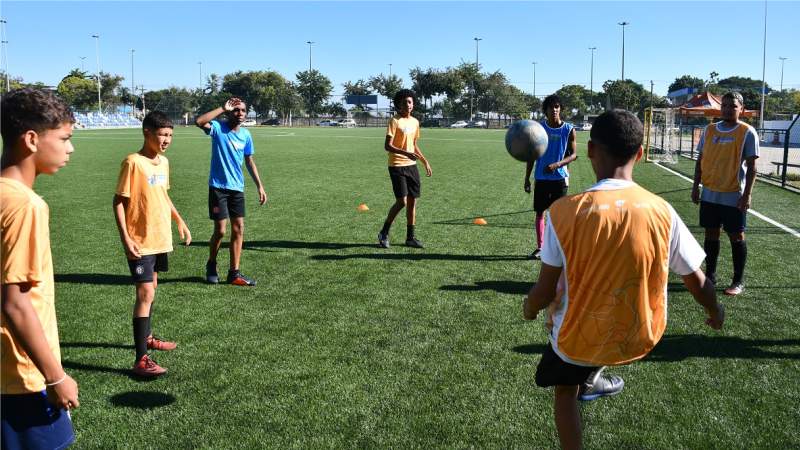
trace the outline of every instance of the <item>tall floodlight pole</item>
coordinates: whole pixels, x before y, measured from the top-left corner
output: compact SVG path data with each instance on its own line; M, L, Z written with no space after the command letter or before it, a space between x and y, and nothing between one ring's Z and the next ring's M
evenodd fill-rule
M8 66L8 56L7 47L8 41L6 38L6 27L7 21L4 19L0 19L0 45L2 45L2 48L0 48L4 65L6 92L10 91L10 76Z
M785 57L779 57L779 60L781 60L781 74L780 91L783 92L783 88L784 70L784 66L785 60L789 59Z
M765 78L766 52L767 22L767 1L765 0L764 3L764 30L763 43L762 66L762 85L761 104L760 111L759 128L763 129L766 85Z
M84 65L84 61L86 58L85 56L81 56L79 57L81 60L81 71L83 71L85 70Z
M305 42L309 45L309 72L313 71L312 70L312 47L315 42L313 41L309 41Z
M533 94L534 100L536 97L536 65L539 63L535 62L532 62L533 68Z
M391 79L392 75L392 63L390 63L388 64L389 68L389 79Z
M131 105L131 113L133 113L135 109L135 94L134 71L134 57L135 49L130 49L131 55L131 100L132 104Z
M98 113L102 112L101 90L100 71L99 44L99 40L100 36L96 34L91 36L95 39L96 47L96 54L97 72L96 79L97 77L98 100Z
M202 61L200 61L197 63L199 66L199 73L200 89L203 89L203 76L202 65Z
M623 21L623 22L618 23L618 25L622 26L622 63L621 76L621 80L625 81L625 26L629 25L629 22L627 22Z
M476 77L479 70L479 43L483 38L474 37L475 45L475 55ZM472 88L472 96L470 104L470 120L474 119L473 112L473 104L475 101L475 96L476 92L474 80L473 79ZM477 110L477 103L474 108Z
M590 111L593 110L593 60L594 52L596 49L596 47L588 47L591 52L590 76Z

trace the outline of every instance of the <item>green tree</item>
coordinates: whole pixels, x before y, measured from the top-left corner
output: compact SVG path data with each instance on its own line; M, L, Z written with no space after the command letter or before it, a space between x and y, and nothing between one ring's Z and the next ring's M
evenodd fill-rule
M11 76L8 80L8 83L11 90L19 89L28 86L21 77L15 77ZM0 70L0 92L5 93L6 91L6 80L7 76L6 71Z
M237 72L225 75L222 84L222 90L243 99L253 110L260 115L266 115L275 108L277 92L284 86L287 80L277 72L273 71L255 71L247 72L237 71Z
M705 81L697 77L689 75L683 75L683 76L676 78L674 82L670 84L668 88L668 92L673 92L685 88L693 88L699 91L703 91L705 87Z
M182 115L186 113L193 113L195 110L196 98L193 93L186 89L173 86L165 89L148 92L146 101L149 110L159 110L172 115Z
M369 83L362 79L360 79L353 83L349 82L342 83L345 95L368 95L372 94L373 90Z
M303 104L302 98L301 97L293 83L286 81L282 86L278 86L275 95L275 109L284 119L293 114L298 114Z
M587 113L589 109L586 100L590 98L591 94L589 90L580 85L565 85L555 92L561 99L562 102L561 117L567 120L576 120L576 118L582 119L583 115Z
M311 116L323 110L323 104L327 101L331 94L333 86L329 79L317 70L313 69L314 70L298 72L296 76L297 81L296 88L305 104L306 112Z
M631 80L608 80L603 85L603 89L607 100L610 104L612 108L621 108L636 113L640 113L645 106L649 106L649 92L645 90L642 85Z
M85 110L92 109L97 107L97 86L95 81L77 76L67 76L61 80L56 89L59 96L69 105L76 110Z
M386 76L382 74L370 77L369 84L377 93L391 100L396 92L397 92L403 88L402 81L397 75Z
M736 91L742 94L744 101L744 105L746 109L756 110L760 108L762 84L762 80L757 80L747 77L732 76L721 80L716 84L716 93L721 94L731 91ZM766 93L769 94L771 89L767 83L766 88Z

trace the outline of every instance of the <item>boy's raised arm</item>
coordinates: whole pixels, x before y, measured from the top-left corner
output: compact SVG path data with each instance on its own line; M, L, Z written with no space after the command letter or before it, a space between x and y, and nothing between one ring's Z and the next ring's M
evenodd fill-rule
M228 100L224 105L199 116L195 120L195 125L200 128L206 129L210 127L209 123L214 119L224 112L228 112L233 110L234 106L242 102L239 98L232 98Z

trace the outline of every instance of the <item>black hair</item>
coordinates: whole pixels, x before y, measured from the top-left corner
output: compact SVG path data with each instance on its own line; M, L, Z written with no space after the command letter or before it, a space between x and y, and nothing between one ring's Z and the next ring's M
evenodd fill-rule
M4 95L0 107L0 116L2 120L0 127L0 132L5 146L9 146L20 136L30 130L40 133L58 128L67 123L71 124L75 122L74 116L68 105L61 99L51 92L46 90L30 88L24 88L11 91Z
M563 105L559 96L555 94L551 94L545 98L542 104L542 112L546 112L549 107L557 105L562 106Z
M410 97L415 100L415 94L413 90L407 89L401 89L394 94L393 98L393 102L396 108L398 108L398 105L403 102L404 99Z
M160 128L174 128L173 123L169 117L165 113L155 110L148 113L144 118L142 124L143 129L156 130Z
M742 106L744 105L744 100L742 94L738 92L734 91L730 91L723 95L722 100L729 99L736 101L738 101L739 105Z
M643 125L634 114L628 111L620 109L606 111L595 119L590 134L591 140L602 145L606 153L621 163L625 163L636 156L643 141Z

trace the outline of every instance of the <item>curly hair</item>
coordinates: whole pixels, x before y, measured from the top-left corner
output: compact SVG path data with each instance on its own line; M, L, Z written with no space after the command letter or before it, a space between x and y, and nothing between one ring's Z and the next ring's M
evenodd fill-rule
M29 130L39 133L57 128L67 123L75 123L74 115L67 104L50 91L30 88L23 88L10 91L4 95L0 107L0 116L2 120L0 131L4 143L10 143Z
M625 163L636 156L643 141L643 125L633 113L620 109L615 109L603 113L595 119L590 134L590 139L604 146L606 153L621 163Z
M393 102L396 107L406 98L410 97L415 100L415 94L413 90L407 89L401 89L394 94L393 98Z
M546 112L549 107L555 107L555 105L561 106L563 105L559 96L555 94L551 94L545 98L542 104L542 112Z

